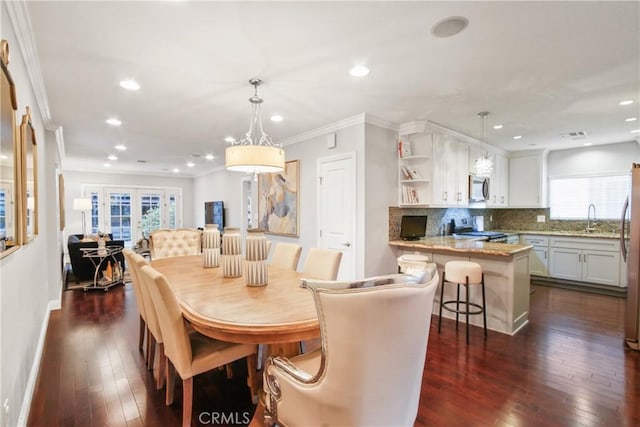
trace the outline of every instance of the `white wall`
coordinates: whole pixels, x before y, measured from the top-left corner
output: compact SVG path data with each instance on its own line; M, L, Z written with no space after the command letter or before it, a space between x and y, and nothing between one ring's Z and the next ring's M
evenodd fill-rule
M547 162L547 170L549 178L550 177L579 175L584 174L592 174L616 172L626 172L630 171L632 162L640 162L640 143L633 141L615 144L597 145L582 148L552 151L548 153Z
M393 252L388 243L388 207L397 204L397 165L396 142L399 132L367 124L365 130L365 193L365 249L364 253L365 263L364 276L372 276L393 273L396 269L396 261Z
M53 134L45 131L34 93L27 76L25 63L16 39L16 34L8 15L6 3L2 2L0 6L0 15L2 32L1 37L8 40L11 53L9 68L16 86L19 118L24 114L26 106L32 106L32 120L38 141L39 213L39 235L27 245L21 247L15 252L0 260L0 401L7 399L10 406L10 417L4 423L11 426L17 425L30 374L36 357L39 341L48 313L48 305L59 305L59 297L62 285L57 267L60 259L58 229L54 225L57 215L55 166L58 162L57 145Z
M236 172L231 172L224 169L194 179L193 192L192 220L196 226L202 226L204 223L204 202L221 200L224 204L225 214L225 227L231 227L240 228L241 222L241 195L242 179L247 177L247 174Z
M113 186L136 187L148 187L159 188L170 187L182 189L183 221L183 226L189 228L203 225L194 221L194 180L190 178L185 178L109 173L93 173L64 170L66 218L65 236L82 233L82 218L81 213L72 209L74 198L82 197L81 189L83 184L93 184Z

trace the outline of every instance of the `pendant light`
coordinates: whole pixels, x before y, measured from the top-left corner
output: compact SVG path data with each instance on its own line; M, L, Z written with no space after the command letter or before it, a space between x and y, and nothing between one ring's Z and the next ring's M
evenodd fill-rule
M488 152L485 152L485 154L475 159L473 171L476 176L484 178L489 178L493 171L494 166L493 159L488 156ZM489 112L484 111L476 114L482 118L482 142L486 143L486 118L489 114Z
M254 88L254 94L249 100L252 106L252 113L249 130L239 141L234 141L231 146L227 147L225 151L225 165L228 170L252 173L256 175L264 173L280 172L284 170L285 160L284 151L279 144L274 144L270 136L265 133L263 129L260 113L260 107L263 101L258 95L258 87L263 84L262 80L255 78L248 81Z

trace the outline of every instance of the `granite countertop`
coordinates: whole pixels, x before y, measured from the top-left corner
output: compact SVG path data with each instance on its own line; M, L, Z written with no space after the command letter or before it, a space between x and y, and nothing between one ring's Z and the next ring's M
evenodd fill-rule
M391 246L395 246L401 248L415 250L423 250L427 249L432 250L470 254L476 254L508 257L518 253L530 250L532 245L510 244L488 242L472 237L467 238L448 236L438 236L434 237L428 237L422 240L412 241L397 240L388 242Z
M619 239L619 233L587 233L583 231L551 231L527 230L523 231L503 230L495 230L502 232L506 234L521 234L539 235L550 236L573 237L603 238L615 239Z

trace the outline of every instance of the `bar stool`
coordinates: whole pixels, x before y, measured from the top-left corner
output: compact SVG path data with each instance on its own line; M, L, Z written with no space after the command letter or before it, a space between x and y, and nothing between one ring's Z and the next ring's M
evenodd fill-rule
M424 255L416 254L404 254L397 258L398 269L398 273L409 273L412 271L423 271L427 265L429 261L429 257Z
M466 343L469 344L469 315L483 314L484 326L484 335L487 336L484 276L481 266L477 263L465 261L450 261L445 264L445 268L442 277L438 329L439 334L441 329L442 309L456 313L456 329L458 325L459 314L466 314ZM457 296L455 300L443 301L445 283L453 283L457 284ZM469 301L469 288L480 284L482 291L482 305L475 303ZM466 300L460 300L460 284L466 286ZM456 304L456 309L448 306L453 304ZM462 309L460 307L461 303L464 305ZM472 311L472 307L478 308Z

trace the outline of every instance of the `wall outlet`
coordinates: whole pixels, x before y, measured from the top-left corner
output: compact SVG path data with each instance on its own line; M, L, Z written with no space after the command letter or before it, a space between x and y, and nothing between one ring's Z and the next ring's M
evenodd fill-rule
M4 427L8 427L9 425L10 407L8 398L6 398L3 403L2 414L2 421L1 425Z
M546 222L546 216L544 215L537 215L537 221L538 223L542 223Z

